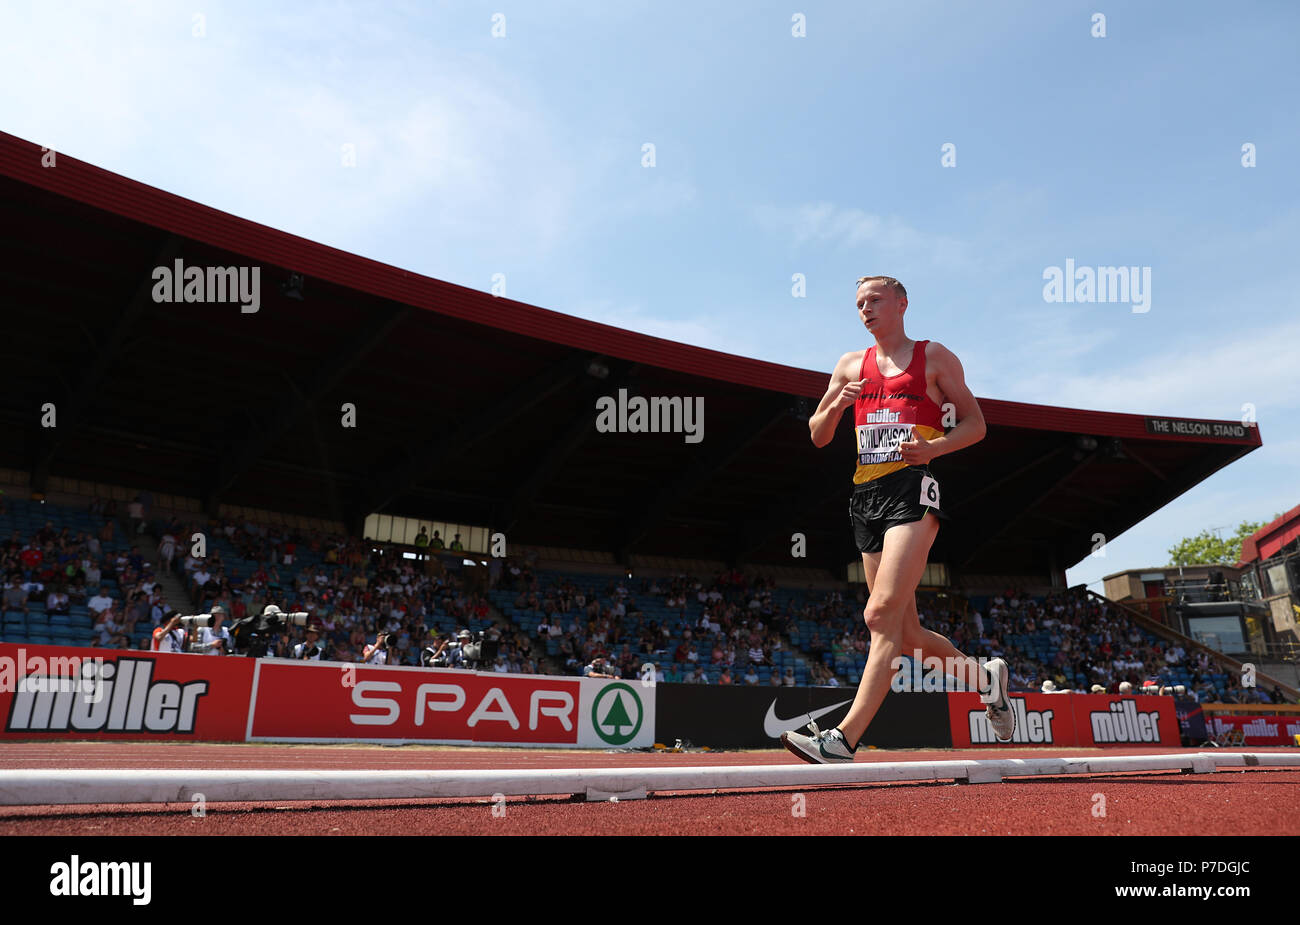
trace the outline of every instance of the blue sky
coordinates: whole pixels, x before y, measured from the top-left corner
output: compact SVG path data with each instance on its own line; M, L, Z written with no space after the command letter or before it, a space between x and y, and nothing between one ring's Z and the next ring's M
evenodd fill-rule
M0 128L113 171L259 222L430 276L485 290L500 272L513 299L702 346L826 372L843 351L868 345L852 304L858 275L893 274L909 287L908 334L942 341L960 356L976 396L1109 410L1235 420L1253 403L1266 446L1169 505L1068 572L1072 583L1167 561L1166 549L1181 536L1267 517L1300 502L1300 439L1292 432L1300 404L1300 259L1300 184L1297 180L1300 6L1290 3L1001 2L745 3L735 2L231 3L194 0L188 3L7 3L0 7ZM1042 272L1071 258L1079 265L1151 267L1149 311L1123 303L1046 303ZM791 296L793 274L805 274L806 298ZM355 146L356 167L342 167L342 145ZM1256 167L1242 166L1242 145L1254 144ZM944 144L955 145L955 167L941 165ZM792 36L794 14L805 16L806 36ZM1105 14L1105 37L1093 37L1096 12ZM643 145L654 144L655 166L643 166Z

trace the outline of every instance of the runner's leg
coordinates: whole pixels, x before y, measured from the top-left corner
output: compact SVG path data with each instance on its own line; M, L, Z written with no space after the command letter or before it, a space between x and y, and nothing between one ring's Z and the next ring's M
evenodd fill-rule
M903 639L904 653L910 655L919 649L924 659L940 658L945 672L961 681L967 690L987 690L988 679L977 660L960 652L946 636L921 626L914 597L905 623Z
M938 658L943 660L945 670L962 681L971 690L986 687L988 682L977 660L960 652L947 637L922 627L920 623L915 593L908 600L907 614L904 619L903 654L913 656L919 650L923 658ZM869 591L874 588L882 553L862 553L864 572Z
M871 592L863 615L871 634L871 643L866 667L853 703L839 727L850 747L856 746L888 692L896 661L904 650L904 629L909 607L915 611L915 590L924 572L930 548L938 531L938 519L929 514L918 521L892 527L886 531L882 550L874 576L868 576Z

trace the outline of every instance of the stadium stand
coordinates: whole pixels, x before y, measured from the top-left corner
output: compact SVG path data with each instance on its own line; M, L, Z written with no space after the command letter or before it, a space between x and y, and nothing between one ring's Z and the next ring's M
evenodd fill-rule
M650 662L666 682L856 687L865 665L871 639L860 616L867 590L859 584L821 592L780 585L774 578L723 570L708 578L681 573L637 578L573 570L536 570L522 559L508 559L494 586L478 593L423 548L377 543L318 530L248 522L188 523L177 517L141 519L139 509L96 501L84 507L6 498L0 516L5 581L0 640L18 643L149 648L150 632L169 606L148 554L165 568L168 558L196 613L221 603L234 621L273 602L287 610L306 610L323 632L327 659L355 662L380 628L395 634L394 663L419 665L421 648L465 628L500 642L500 655L489 668L504 672L582 674L595 658L604 657L613 673L632 679ZM1160 638L1102 599L1073 591L1034 598L1014 589L966 598L955 589L930 589L918 594L920 619L970 654L1008 658L1014 690L1039 690L1045 680L1062 690L1100 687L1114 693L1125 680L1136 690L1182 686L1200 701L1274 703L1277 693L1240 687L1235 674L1204 649L1190 654L1175 640ZM304 632L297 628L274 642L272 655L286 656ZM181 542L199 531L207 538L207 556L197 559Z
M148 640L156 608L160 618L164 601L150 565L139 552L138 540L119 528L116 513L99 504L82 509L8 498L0 515L5 585L0 639L6 642L90 646L116 639L119 644L129 645Z

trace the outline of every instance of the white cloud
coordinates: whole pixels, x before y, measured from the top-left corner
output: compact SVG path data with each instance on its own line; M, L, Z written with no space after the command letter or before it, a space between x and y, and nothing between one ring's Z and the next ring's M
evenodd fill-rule
M1086 373L1067 374L1050 362L1050 355L1020 378L1009 380L1008 393L997 397L1072 407L1134 413L1153 413L1238 419L1242 403L1254 402L1259 410L1261 427L1268 424L1263 409L1268 408L1275 414L1300 406L1300 367L1294 351L1300 342L1300 321L1286 320L1264 329L1242 328L1234 339L1211 338L1199 342L1170 344L1123 365L1111 361ZM1110 338L1094 334L1094 346Z
M856 208L844 208L828 202L815 202L792 207L760 205L753 210L761 227L772 233L788 235L795 248L811 244L878 251L881 258L905 258L910 262L926 257L931 265L954 269L971 269L980 265L966 242L951 235L922 231L895 217L872 214Z
M959 354L969 381L977 395L1004 400L1017 400L1043 404L1061 404L1042 390L1056 391L1059 387L1058 374L1061 369L1076 369L1103 356L1102 349L1115 341L1118 336L1114 328L1074 323L1056 313L1039 310L1020 313L999 321L992 339L982 341L982 348ZM993 338L1013 347L994 350L986 348Z
M593 300L578 303L566 309L567 313L601 323L681 343L747 357L755 355L755 345L738 338L735 327L724 321L701 316L678 318L672 318L651 314L638 305L618 305L609 300Z
M544 254L566 235L576 206L577 172L567 139L553 130L532 91L486 62L450 52L430 56L427 41L398 42L387 30L344 6L254 25L227 11L213 9L203 38L192 37L190 12L141 4L131 7L91 7L69 17L53 6L0 12L0 77L33 92L9 95L3 112L6 130L78 158L231 213L355 251L395 224L410 225L429 251L474 241L495 255ZM341 146L356 145L357 167L342 167ZM346 48L344 59L328 50Z

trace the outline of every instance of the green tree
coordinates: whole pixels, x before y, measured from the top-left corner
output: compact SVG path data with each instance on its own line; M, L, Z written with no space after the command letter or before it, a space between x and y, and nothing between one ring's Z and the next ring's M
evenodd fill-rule
M1267 521L1261 522L1243 521L1231 536L1222 538L1207 529L1192 537L1184 538L1168 550L1172 566L1205 565L1234 565L1240 558L1243 541L1278 516Z

